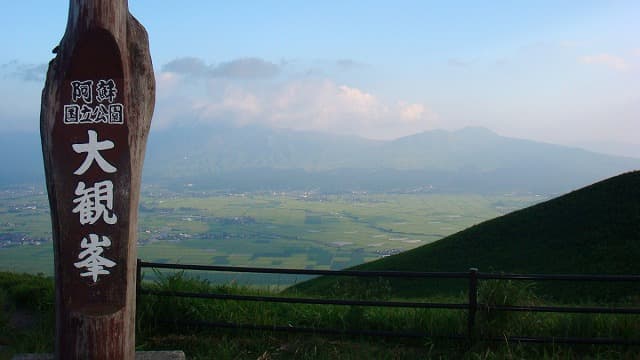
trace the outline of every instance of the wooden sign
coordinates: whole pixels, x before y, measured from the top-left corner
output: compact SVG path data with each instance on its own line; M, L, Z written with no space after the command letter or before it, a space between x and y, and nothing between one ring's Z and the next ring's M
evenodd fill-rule
M55 264L56 296L56 357L60 359L133 359L135 355L135 274L137 227L137 213L142 163L154 103L155 87L146 31L128 12L127 0L71 0L66 32L58 48L56 58L50 63L42 99L41 120L41 135L52 218Z

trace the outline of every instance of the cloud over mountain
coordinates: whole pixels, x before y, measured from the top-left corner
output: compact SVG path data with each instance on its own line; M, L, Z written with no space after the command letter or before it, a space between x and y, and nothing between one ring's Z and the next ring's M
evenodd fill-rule
M270 127L329 132L339 134L353 134L371 138L386 139L399 137L433 128L438 117L426 104L410 102L402 99L388 99L363 89L336 81L329 74L315 75L301 75L293 71L286 71L286 66L257 58L248 57L224 62L217 65L207 65L203 60L195 58L180 58L165 64L157 75L158 87L158 108L155 119L155 126L166 127L189 120L206 123L219 122L231 122L239 124L262 124ZM357 62L349 61L350 67Z
M599 54L583 56L579 60L585 64L589 64L602 65L608 67L617 71L627 71L630 67L629 63L623 58L615 55L604 53Z

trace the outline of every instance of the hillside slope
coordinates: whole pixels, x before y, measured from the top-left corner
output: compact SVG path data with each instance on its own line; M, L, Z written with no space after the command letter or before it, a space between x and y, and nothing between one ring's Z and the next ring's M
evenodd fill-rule
M438 241L403 253L358 266L359 270L462 271L475 266L482 271L525 273L626 274L640 274L640 175L640 170L611 178L551 200L479 224ZM410 294L459 291L464 287L433 285L429 283L400 282L393 285L398 291ZM555 287L554 293L565 292L585 293L598 297L593 291L601 288L592 283L579 284L563 284ZM321 278L296 286L301 291L324 292L331 281ZM611 291L617 295L628 295L629 286Z

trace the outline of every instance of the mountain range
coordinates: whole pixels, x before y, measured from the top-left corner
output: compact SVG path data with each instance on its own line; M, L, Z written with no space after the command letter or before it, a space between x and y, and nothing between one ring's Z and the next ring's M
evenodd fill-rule
M311 190L331 192L356 191L398 191L525 192L561 193L622 172L640 168L640 159L599 154L580 149L501 136L485 128L466 128L456 131L433 130L389 141L370 140L353 136L343 136L252 126L216 125L186 126L164 130L154 130L149 134L143 181L160 182L179 187L189 184L198 188L245 191L260 190ZM0 183L8 184L41 181L43 175L39 135L32 133L0 133L0 164L5 171L0 174Z

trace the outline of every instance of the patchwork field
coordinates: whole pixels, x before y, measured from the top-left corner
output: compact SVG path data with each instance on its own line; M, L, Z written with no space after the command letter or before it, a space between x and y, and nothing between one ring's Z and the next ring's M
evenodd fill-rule
M144 186L140 208L138 256L146 261L200 264L237 265L323 269L340 269L411 249L429 243L483 221L532 204L546 198L533 195L513 195L487 196L463 194L378 194L356 193L333 195L299 192L277 193L206 193L189 191L188 187L178 192L155 186ZM1 190L0 195L0 270L51 274L53 260L47 197L42 189L24 187ZM276 283L288 283L293 279L271 278Z

